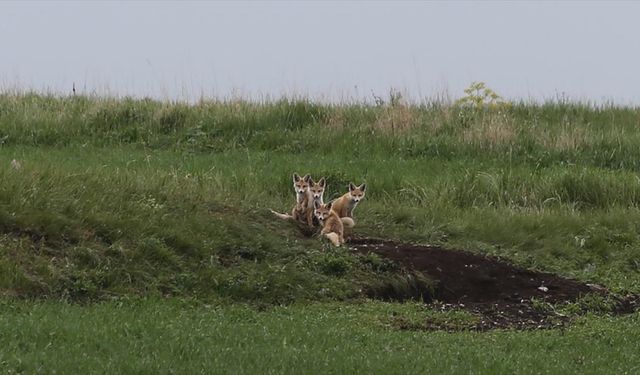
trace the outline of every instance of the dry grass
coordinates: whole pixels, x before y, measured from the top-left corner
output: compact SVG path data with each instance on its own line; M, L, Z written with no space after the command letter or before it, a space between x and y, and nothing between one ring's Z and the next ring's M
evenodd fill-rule
M404 104L397 104L399 105L388 106L384 107L382 111L378 114L375 121L372 125L373 128L385 134L394 134L403 133L416 127L419 123L419 116L408 106Z
M493 148L498 146L514 144L518 136L518 132L512 118L503 113L487 114L469 127L464 128L461 135L463 142L477 145L488 148Z
M583 127L573 126L564 126L558 131L547 130L543 132L539 132L535 135L534 135L538 143L545 148L554 151L574 151L579 149L587 144L588 131Z
M330 112L326 117L326 126L333 130L344 130L347 120L347 116L346 116L344 108L337 108Z
M415 106L402 103L401 104L387 105L379 109L374 120L370 125L374 132L384 135L406 135L418 129L429 134L434 134L446 124L450 123L455 115L455 111L450 106L442 107L437 109L429 110Z

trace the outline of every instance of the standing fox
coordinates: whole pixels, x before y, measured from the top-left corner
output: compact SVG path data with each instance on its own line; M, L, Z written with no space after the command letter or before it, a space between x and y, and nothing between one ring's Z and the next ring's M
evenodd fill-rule
M359 186L355 186L353 183L349 183L349 191L339 198L333 201L331 206L343 223L345 227L352 228L356 225L353 219L353 211L359 202L365 197L366 184L364 183Z
M313 218L314 202L323 203L323 196L326 184L325 183L325 177L321 178L316 184L308 174L301 178L297 173L294 173L293 178L293 184L296 195L296 203L292 210L291 214L283 214L271 210L276 216L284 220L293 220L304 223L311 227L313 226Z
M313 214L315 207L315 203L324 204L323 197L324 192L326 187L326 181L323 176L317 183L310 177L310 187L309 189L311 193L312 199L308 212L312 215L313 222L314 226L318 224L317 219Z
M322 204L314 201L314 213L322 228L320 233L331 241L334 246L339 246L344 244L344 227L342 221L338 215L332 208L333 201L327 204Z
M310 185L309 189L312 195L314 201L316 201L321 204L325 203L323 201L323 196L326 186L326 181L324 177L322 177L318 182L314 182L313 177L312 179L311 177L309 181ZM313 204L312 207L313 209Z

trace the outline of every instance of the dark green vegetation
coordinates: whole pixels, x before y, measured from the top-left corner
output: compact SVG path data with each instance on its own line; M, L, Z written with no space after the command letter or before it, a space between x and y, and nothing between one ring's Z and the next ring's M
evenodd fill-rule
M606 285L616 291L640 291L640 109L562 103L534 104L517 103L500 109L464 108L436 103L409 106L399 103L322 105L302 100L257 104L242 102L203 102L192 106L152 101L0 94L0 292L6 296L89 302L144 296L195 297L207 303L246 302L264 307L293 302L355 300L390 285L401 291L430 284L375 256L357 257L343 249L332 249L317 238L306 238L293 225L275 220L267 208L288 211L293 203L291 172L328 177L327 200L344 192L349 181L368 183L367 196L356 211L356 234L427 243L497 255L524 266ZM183 318L179 309L156 301L159 317L156 323L130 322L140 331L164 332L124 347L116 345L126 336L122 330L87 338L101 319L123 320L135 314L154 315L154 304L117 310L113 302L84 308L45 303L9 302L3 309L2 325L31 327L0 339L17 345L21 336L34 347L11 349L11 354L30 362L29 351L39 349L51 324L38 316L70 313L70 320L90 320L75 331L69 327L64 340L80 340L77 345L111 345L123 362L132 350L149 353L148 362L168 354L149 349L175 338L177 344L161 349L194 356L195 369L213 359L206 354L248 344L264 327L285 325L309 360L298 362L269 350L289 336L283 331L263 339L260 353L271 353L274 368L317 368L318 353L340 345L353 345L344 354L344 367L326 367L342 373L366 362L357 354L364 350L380 364L388 353L408 357L433 350L451 350L452 356L468 360L457 367L445 361L441 370L513 372L515 366L491 361L503 356L525 356L524 367L574 370L584 363L604 367L608 361L625 361L637 347L637 314L617 320L589 317L584 325L570 329L568 339L559 332L464 334L389 332L355 324L363 312L343 317L333 304L327 306L328 322L322 306L300 307L289 315L249 312L226 310L186 309L187 320L170 327L162 325ZM192 341L204 327L196 320L199 313L223 326L227 312L231 315L227 333L238 332L239 342L223 341L197 352ZM332 323L345 334L332 341L304 341L325 332ZM310 319L322 320L311 333L294 333L304 325L305 309L314 309ZM253 369L240 353L224 362L231 369ZM615 357L601 360L591 354L616 346ZM621 362L619 369L638 370L638 363ZM395 367L400 372L420 369L415 364ZM217 340L213 334L203 331L205 343ZM593 343L574 350L573 345L579 340ZM87 368L102 368L102 363L86 361ZM11 167L12 158L20 162L21 168ZM566 358L568 367L554 367ZM47 364L59 357L54 350ZM23 368L35 371L37 362ZM5 357L0 362L18 366Z

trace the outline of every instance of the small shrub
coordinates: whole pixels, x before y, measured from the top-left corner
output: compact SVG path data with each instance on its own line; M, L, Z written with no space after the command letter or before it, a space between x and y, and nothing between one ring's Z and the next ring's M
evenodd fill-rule
M490 109L501 109L509 107L509 103L503 100L501 96L497 94L494 90L486 86L485 82L472 82L472 84L464 90L465 95L456 101L455 104L463 107L468 106L477 109L487 108Z
M352 267L353 262L352 258L348 256L329 253L324 255L319 261L318 264L320 271L326 275L341 276L345 275Z

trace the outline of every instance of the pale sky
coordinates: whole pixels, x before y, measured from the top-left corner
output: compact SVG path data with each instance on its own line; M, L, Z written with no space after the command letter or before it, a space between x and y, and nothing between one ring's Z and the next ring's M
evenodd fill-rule
M177 99L238 96L251 97L299 95L332 100L371 98L373 93L384 97L392 87L415 99L448 93L454 99L473 81L483 81L506 98L543 99L563 95L576 100L613 101L619 104L640 104L640 2L327 2L0 2L0 86L3 90L18 88L69 93L74 82L79 92Z

